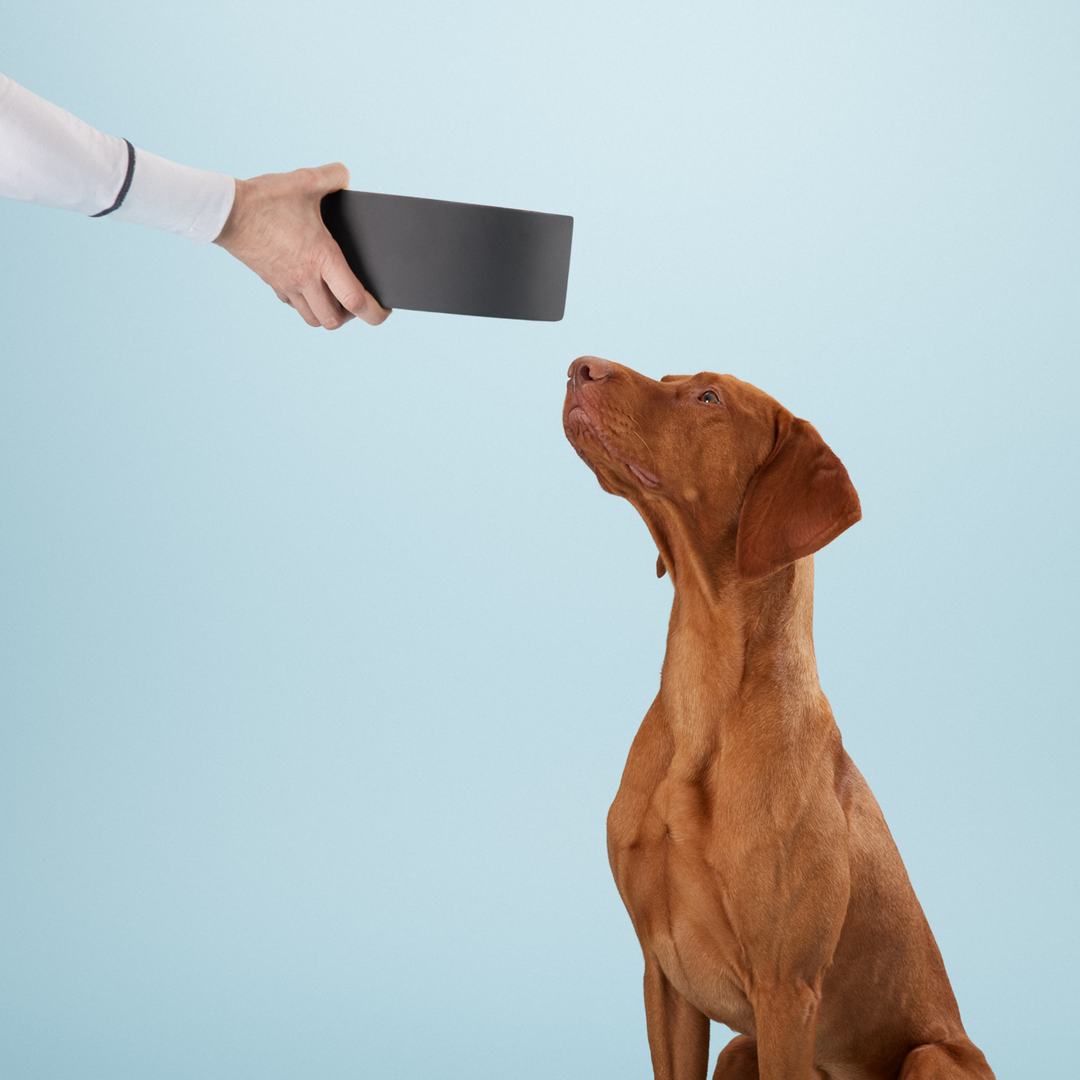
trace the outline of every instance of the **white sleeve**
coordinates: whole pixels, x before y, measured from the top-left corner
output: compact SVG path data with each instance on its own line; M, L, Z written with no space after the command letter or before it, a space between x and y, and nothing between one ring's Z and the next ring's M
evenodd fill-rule
M78 211L95 217L104 215L177 233L202 244L214 240L223 228L233 204L236 182L224 174L186 167L132 147L124 139L108 136L0 74L0 195L47 206Z

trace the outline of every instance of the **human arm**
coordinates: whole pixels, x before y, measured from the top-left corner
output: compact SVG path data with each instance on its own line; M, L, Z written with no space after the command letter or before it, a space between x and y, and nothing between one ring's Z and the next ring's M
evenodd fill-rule
M0 74L0 195L43 205L124 220L179 233L198 243L218 242L267 281L282 300L293 305L309 324L336 328L356 315L375 325L387 316L351 272L335 241L322 224L319 207L322 195L348 184L348 171L340 165L239 181L223 174L180 165L131 146L126 140L107 135Z
M199 243L208 243L219 234L232 209L235 187L232 177L171 162L142 150L136 150L126 140L105 134L0 73L0 195L52 207L77 211L92 216L106 216L175 232Z

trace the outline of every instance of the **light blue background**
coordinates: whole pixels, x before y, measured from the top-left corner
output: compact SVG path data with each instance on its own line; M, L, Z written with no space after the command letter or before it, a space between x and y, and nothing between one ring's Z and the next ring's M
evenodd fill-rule
M654 578L655 548L630 506L603 494L562 437L560 410L568 361L591 351L653 374L727 370L762 387L816 425L845 462L861 494L865 520L818 556L817 639L820 674L849 748L880 800L944 954L969 1032L1004 1078L1071 1075L1075 1060L1078 853L1076 823L1078 214L1080 14L1072 3L549 3L527 7L495 3L37 3L4 11L0 70L101 128L169 158L242 176L343 159L357 188L574 214L576 226L566 319L553 325L396 312L383 327L312 331L227 253L133 226L12 203L0 204L2 727L0 733L0 1075L6 1080L648 1077L639 950L605 864L604 820L631 738L658 684L671 586Z

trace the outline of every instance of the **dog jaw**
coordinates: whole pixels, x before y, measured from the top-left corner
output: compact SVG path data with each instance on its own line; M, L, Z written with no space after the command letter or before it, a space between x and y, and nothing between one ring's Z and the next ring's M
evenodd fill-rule
M599 387L591 386L589 394L581 393L572 377L568 382L564 413L564 430L568 440L582 459L592 470L605 490L610 491L603 478L594 455L601 460L606 459L635 478L645 489L653 491L660 489L661 481L655 473L625 453L616 443L616 437L604 420L604 405Z

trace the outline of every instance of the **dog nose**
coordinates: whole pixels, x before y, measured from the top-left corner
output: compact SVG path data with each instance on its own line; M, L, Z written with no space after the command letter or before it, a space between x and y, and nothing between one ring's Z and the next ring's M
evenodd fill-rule
M614 366L606 360L592 356L583 356L575 360L571 365L568 371L568 375L571 380L583 382L599 382L609 377L614 372Z

